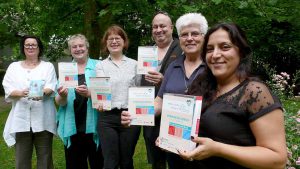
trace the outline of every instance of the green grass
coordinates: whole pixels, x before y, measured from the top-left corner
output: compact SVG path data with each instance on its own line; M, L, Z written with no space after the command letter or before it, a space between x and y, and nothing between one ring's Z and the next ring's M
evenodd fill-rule
M9 113L10 107L5 106L5 108L4 109L2 105L0 108L0 130L1 134L0 141L0 168L3 169L13 169L15 168L15 164L14 147L7 147L7 146L3 139L2 135L5 123ZM144 142L144 140L141 132L140 138L136 147L135 153L134 156L134 165L136 169L149 169L152 167L147 162L146 156L146 152ZM62 142L58 137L54 137L53 148L53 153L54 165L55 169L64 169L65 167L64 148ZM36 158L34 153L33 158L33 165L32 165L34 169L36 168Z
M300 114L297 114L298 111L300 111L300 100L284 100L283 103L285 111L285 122L286 136L288 151L288 162L287 167L295 167L296 169L300 169L300 165L296 165L296 161L299 159L300 161L300 122L297 122L296 118L300 118Z

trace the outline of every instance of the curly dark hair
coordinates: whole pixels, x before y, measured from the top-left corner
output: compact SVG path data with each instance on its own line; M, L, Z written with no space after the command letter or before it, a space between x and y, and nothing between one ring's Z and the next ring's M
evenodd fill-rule
M23 56L25 56L24 48L25 40L29 38L35 39L37 42L39 50L38 58L39 60L42 56L44 51L44 47L42 43L42 42L39 37L32 35L25 35L21 37L20 44L20 51Z
M251 65L251 61L252 51L247 41L245 34L237 24L231 23L221 23L216 25L209 29L204 39L202 51L201 56L203 61L206 63L206 58L207 46L210 35L216 31L220 29L225 30L229 35L230 39L233 44L239 48L240 63L237 68L236 73L240 81L251 78L250 77ZM216 95L217 91L217 81L209 68L210 67L206 67L205 71L196 78L192 84L189 92L187 93L194 95L202 95L204 99L203 109L207 108L211 103Z

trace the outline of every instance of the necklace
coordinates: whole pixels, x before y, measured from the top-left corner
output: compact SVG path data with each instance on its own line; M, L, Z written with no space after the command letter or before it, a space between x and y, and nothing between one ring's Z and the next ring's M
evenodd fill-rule
M183 92L187 93L190 86L188 85L187 84L186 77L185 79L186 73L184 69L184 73L183 77L185 85L186 90ZM192 78L192 83L198 75L200 68L199 68L196 73L193 79ZM191 76L192 76L192 75L191 74Z

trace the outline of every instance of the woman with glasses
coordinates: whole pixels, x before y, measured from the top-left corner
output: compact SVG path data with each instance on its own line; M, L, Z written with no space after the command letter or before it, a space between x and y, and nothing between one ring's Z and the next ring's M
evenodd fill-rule
M156 113L160 113L162 105L163 99L163 94L167 93L186 94L191 84L195 79L198 75L202 74L205 68L205 65L200 57L201 53L204 36L208 28L207 20L204 16L199 13L188 13L178 18L176 22L176 27L179 37L180 45L183 52L182 56L177 59L171 64L169 66L165 74L165 76L160 89L158 95L155 100L156 106ZM186 162L179 156L173 153L167 153L167 158L168 164L170 169L177 169L184 168Z
M12 103L12 108L9 114L3 133L4 139L8 146L12 146L15 145L15 155L16 169L31 169L33 148L34 147L36 151L37 161L37 169L53 169L52 149L53 134L56 134L56 124L55 120L56 110L52 95L56 88L57 81L54 66L49 62L42 61L41 57L43 53L43 45L40 39L35 36L27 36L29 35L22 37L20 44L21 54L25 56L24 60L11 63L7 70L2 83L5 91L5 100Z
M199 13L190 13L180 16L176 23L176 28L179 35L179 40L182 51L183 49L183 54L173 62L169 65L165 73L164 78L157 96L155 100L155 108L156 114L160 114L162 106L163 98L163 94L165 93L186 94L191 84L195 79L198 75L202 74L205 68L205 65L200 57L201 53L203 39L206 32L208 28L207 21L204 16ZM169 169L180 169L185 168L185 161L179 156L175 154L171 153L167 153L167 158ZM130 115L126 112L122 112L122 123L126 125L130 124Z
M137 76L137 61L129 58L123 54L125 50L127 50L129 42L127 35L121 27L114 25L107 29L102 40L104 51L110 55L101 63L97 65L97 71L104 72L105 76L110 77L111 91L111 110L103 110L101 106L99 110L98 131L100 138L104 160L104 169L115 169L119 167L122 169L133 169L133 157L135 148L139 135L140 127L138 126L125 127L121 125L121 112L128 109L128 88L134 86L139 85L140 81L140 76Z

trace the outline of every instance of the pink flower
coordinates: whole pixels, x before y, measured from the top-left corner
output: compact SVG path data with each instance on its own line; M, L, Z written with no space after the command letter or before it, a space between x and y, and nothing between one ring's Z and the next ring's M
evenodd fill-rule
M288 78L289 80L289 74L285 72L283 72L279 73L283 76Z
M296 165L300 165L300 158L299 156L297 162L296 160Z
M300 123L300 118L296 118L296 121Z

